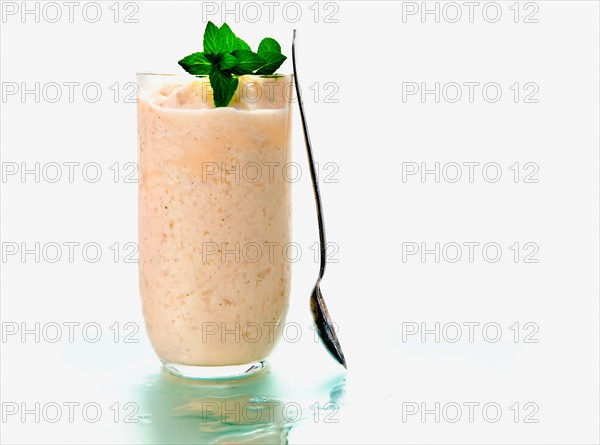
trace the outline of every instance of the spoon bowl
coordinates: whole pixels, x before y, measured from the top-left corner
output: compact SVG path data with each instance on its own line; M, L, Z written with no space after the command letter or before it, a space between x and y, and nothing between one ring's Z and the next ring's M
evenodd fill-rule
M325 303L321 293L319 283L317 283L311 295L310 304L311 310L319 337L331 355L345 368L347 367L344 355L339 341L336 334L334 326L331 320Z

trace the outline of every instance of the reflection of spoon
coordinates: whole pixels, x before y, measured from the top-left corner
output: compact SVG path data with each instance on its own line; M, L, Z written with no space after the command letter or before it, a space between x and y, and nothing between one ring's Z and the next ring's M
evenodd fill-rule
M346 361L332 323L325 303L320 290L320 283L324 274L326 263L326 242L323 213L321 200L316 173L315 162L313 157L312 148L307 125L297 73L295 55L295 47L296 31L294 29L292 47L292 60L295 83L308 158L314 193L316 202L320 241L320 269L317 281L314 289L311 295L310 304L311 309L317 330L319 336L332 356L341 364L346 368Z

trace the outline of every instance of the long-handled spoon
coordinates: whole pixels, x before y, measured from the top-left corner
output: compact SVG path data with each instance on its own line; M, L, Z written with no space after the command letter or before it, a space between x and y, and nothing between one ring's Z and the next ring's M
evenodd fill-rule
M316 203L318 222L320 241L320 268L318 278L311 296L310 305L318 334L324 344L331 355L342 365L346 368L346 361L332 323L320 289L320 284L324 274L326 265L326 240L322 206L315 165L302 99L296 65L295 49L296 31L294 29L292 47L292 56L293 72L303 130L314 194Z

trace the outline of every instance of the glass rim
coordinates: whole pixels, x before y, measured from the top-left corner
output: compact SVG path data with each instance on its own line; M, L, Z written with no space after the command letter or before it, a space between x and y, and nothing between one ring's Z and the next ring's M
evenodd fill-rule
M144 71L134 73L137 76L145 76L152 77L150 76L163 77L185 77L204 78L208 78L210 75L193 75L186 72L184 73L165 73ZM240 75L236 77L249 77L266 78L289 77L293 77L293 73L283 74L276 73L268 75L250 74Z

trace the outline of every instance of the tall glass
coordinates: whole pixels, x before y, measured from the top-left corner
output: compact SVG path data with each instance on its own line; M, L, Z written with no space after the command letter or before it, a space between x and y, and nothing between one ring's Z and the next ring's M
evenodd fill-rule
M291 161L291 76L241 76L236 94L228 107L214 108L209 79L184 75L138 74L138 159L139 163L138 220L140 293L147 332L155 351L169 373L190 378L228 378L251 374L261 369L281 333L289 302L291 269L281 250L291 242L291 191L284 167Z

